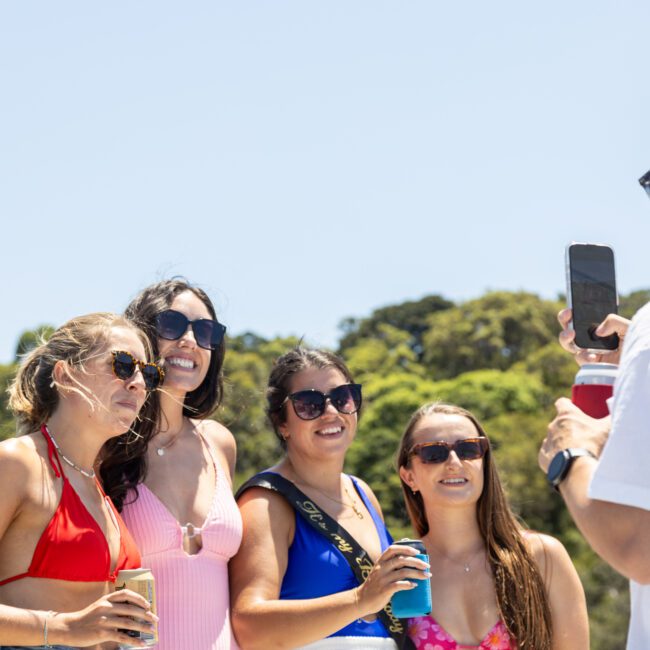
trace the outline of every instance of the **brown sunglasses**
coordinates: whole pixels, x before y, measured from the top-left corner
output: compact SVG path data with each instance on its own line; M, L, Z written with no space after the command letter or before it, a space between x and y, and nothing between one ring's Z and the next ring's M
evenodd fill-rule
M429 464L444 463L449 457L451 450L455 452L459 460L472 460L481 458L485 455L489 448L489 440L485 437L479 437L455 441L454 443L449 443L445 441L430 442L420 443L413 446L409 453L409 457L416 454L423 463Z

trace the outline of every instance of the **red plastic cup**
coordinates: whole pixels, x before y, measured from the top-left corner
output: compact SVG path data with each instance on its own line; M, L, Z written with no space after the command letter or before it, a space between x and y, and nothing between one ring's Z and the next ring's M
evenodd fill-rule
M618 368L616 364L598 363L583 365L578 372L572 390L572 402L588 415L594 418L603 418L610 414L606 401L613 395L613 387Z

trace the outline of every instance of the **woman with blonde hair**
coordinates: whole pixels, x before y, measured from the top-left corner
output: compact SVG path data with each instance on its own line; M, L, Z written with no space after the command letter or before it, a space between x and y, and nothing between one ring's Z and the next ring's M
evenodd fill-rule
M133 439L132 424L139 417L149 418L153 415L145 406L147 392L155 390L165 377L159 366L145 361L149 350L145 336L126 319L106 312L77 317L56 330L49 340L28 353L11 387L9 405L17 418L20 436L0 443L0 638L0 648L29 647L65 648L85 647L105 642L143 644L128 633L150 632L155 619L145 598L129 591L113 592L118 571L140 567L140 553L110 500L105 495L95 475L96 460L105 442L120 436L125 443Z
M549 650L587 650L589 643L587 612L583 588L567 552L559 541L549 536L524 530L512 513L500 482L486 433L473 414L457 406L435 403L424 405L413 414L401 439L397 463L407 508L413 527L425 544L431 565L432 614L409 620L409 635L417 649L453 650L457 648Z

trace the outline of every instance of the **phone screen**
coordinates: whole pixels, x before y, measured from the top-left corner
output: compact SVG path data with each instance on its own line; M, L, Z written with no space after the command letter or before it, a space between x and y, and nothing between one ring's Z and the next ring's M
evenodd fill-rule
M573 327L576 333L575 342L578 347L588 349L617 349L619 341L617 336L599 337L593 332L609 313L617 313L618 306L615 275L613 250L609 246L588 244L573 244L568 247L570 304L573 314Z

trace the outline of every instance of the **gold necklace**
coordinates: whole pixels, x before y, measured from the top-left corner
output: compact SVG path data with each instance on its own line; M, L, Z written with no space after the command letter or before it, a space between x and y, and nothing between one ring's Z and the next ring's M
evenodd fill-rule
M304 481L299 480L297 483L310 487L332 501L344 506L352 509L359 520L365 519L362 511L358 508L355 500L345 485L342 488L352 503L347 503L328 494L316 487ZM294 469L294 473L297 474Z
M459 561L451 558L442 552L434 546L432 546L436 553L451 563L458 566L462 566L465 573L471 572L471 564L474 560L484 549L484 547L482 547L477 551L470 556L468 560L463 560Z

